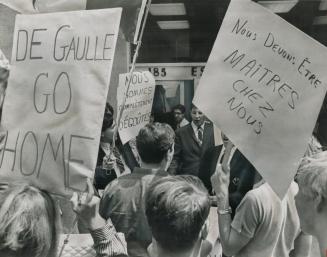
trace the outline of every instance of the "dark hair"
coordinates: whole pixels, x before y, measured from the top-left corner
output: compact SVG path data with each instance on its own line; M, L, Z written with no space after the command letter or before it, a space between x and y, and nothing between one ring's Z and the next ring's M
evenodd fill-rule
M185 106L181 104L176 104L178 105L174 106L172 110L175 111L173 110L177 110L175 109L182 111L180 112L184 114L186 110Z
M105 108L103 122L101 131L103 132L107 129L111 127L113 125L114 111L113 107L107 102Z
M136 138L136 145L140 158L146 163L160 163L163 159L168 151L172 148L174 142L175 134L172 128L168 124L156 122L152 124L148 124L140 130Z
M194 245L198 237L203 225L208 217L210 209L210 201L207 191L200 180L196 177L189 175L183 175L181 176L170 176L159 179L152 183L146 195L146 214L153 236L161 247L167 251L176 252L186 250Z

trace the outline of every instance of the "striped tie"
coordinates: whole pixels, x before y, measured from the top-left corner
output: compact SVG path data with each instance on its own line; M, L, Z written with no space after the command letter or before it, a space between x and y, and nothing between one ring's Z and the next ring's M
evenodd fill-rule
M197 130L198 134L198 139L201 146L203 139L203 135L202 128L200 127L198 127L198 132Z

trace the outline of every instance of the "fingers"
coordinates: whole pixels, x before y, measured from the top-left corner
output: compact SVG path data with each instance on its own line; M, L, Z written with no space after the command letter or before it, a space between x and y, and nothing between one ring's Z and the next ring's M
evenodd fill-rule
M222 171L225 173L229 173L230 171L229 164L231 157L230 159L232 148L233 148L233 144L229 141L226 147L222 162Z
M76 211L83 205L83 206L86 205L91 202L94 196L94 188L93 186L90 178L88 178L87 181L87 186L86 193L78 192L73 192L72 198L70 200L73 206L73 210Z
M72 207L74 211L76 211L79 205L79 198L77 193L75 192L74 191L72 198L70 200L71 204L72 202Z
M225 166L229 161L232 148L230 147L226 148L228 147L226 147L222 162L222 165Z
M213 186L213 189L215 189L214 186L217 184L218 178L217 170L211 177L211 183Z
M94 195L94 188L90 178L87 178L87 190L86 201L87 203L91 201Z

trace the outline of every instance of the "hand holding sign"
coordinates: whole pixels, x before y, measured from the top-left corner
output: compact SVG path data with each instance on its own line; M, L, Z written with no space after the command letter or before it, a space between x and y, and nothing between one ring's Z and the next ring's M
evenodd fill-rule
M117 95L118 111L124 108L123 113L120 120L117 121L119 134L121 138L123 144L127 143L131 139L136 137L139 131L142 127L150 121L151 110L154 96L155 88L155 81L152 74L147 71L143 72L133 72L132 77L133 78L129 78L130 74L120 74L119 81L119 86L117 91ZM124 107L122 105L124 94L127 98ZM130 85L128 92L127 89L129 82Z
M230 173L230 163L229 165L231 152L233 145L231 141L228 141L225 150L222 162L222 164L218 163L217 164L215 173L212 175L211 180L212 186L215 192L217 198L217 202L218 208L223 209L227 209L229 206L229 195Z
M71 197L71 201L73 208L73 209L84 226L90 230L95 230L104 226L105 226L106 222L100 215L99 213L99 209L100 199L99 197L94 196L94 192L93 185L90 179L88 179L87 182L87 191L84 196L81 196L81 194L77 194L75 191L72 198Z
M301 159L304 154L318 115L326 90L327 75L325 71L327 56L327 49L260 5L250 1L242 1L232 0L228 9L198 87L193 101L235 144L242 153L256 168L279 196L283 198L295 174Z
M17 15L15 27L12 65L3 113L2 125L6 131L3 150L0 157L0 174L3 180L13 180L19 178L32 181L40 187L57 194L69 195L71 190L84 191L85 187L85 178L92 177L95 168L104 108L108 90L121 13L120 8L103 10L31 15Z

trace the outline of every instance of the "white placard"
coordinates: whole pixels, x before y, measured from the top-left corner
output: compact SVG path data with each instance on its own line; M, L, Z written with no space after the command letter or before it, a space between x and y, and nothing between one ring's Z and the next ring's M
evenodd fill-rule
M123 94L127 94L126 102L124 108L122 116L118 123L119 129L118 127L119 134L123 144L127 143L131 139L136 137L139 131L145 124L149 123L153 101L155 89L155 81L153 75L147 71L142 72L133 72L133 74L128 92L127 91L127 87L129 83L129 79L130 75L129 73L124 74L120 74L119 81L119 85L117 93L118 112L122 107Z
M327 63L327 53L326 48L276 15L259 5L251 1L242 1L232 0L226 14L194 98L194 104L198 106L231 140L252 163L279 196L283 197L296 172L301 159L305 152L319 112L326 90L327 74L325 70Z
M15 27L12 61L9 82L4 105L2 124L7 133L4 143L4 148L0 156L0 175L6 179L15 179L19 178L32 181L53 193L67 194L72 190L79 190L84 191L86 186L86 177L93 177L97 156L104 110L109 84L121 13L121 8L113 9L30 15L17 15Z

